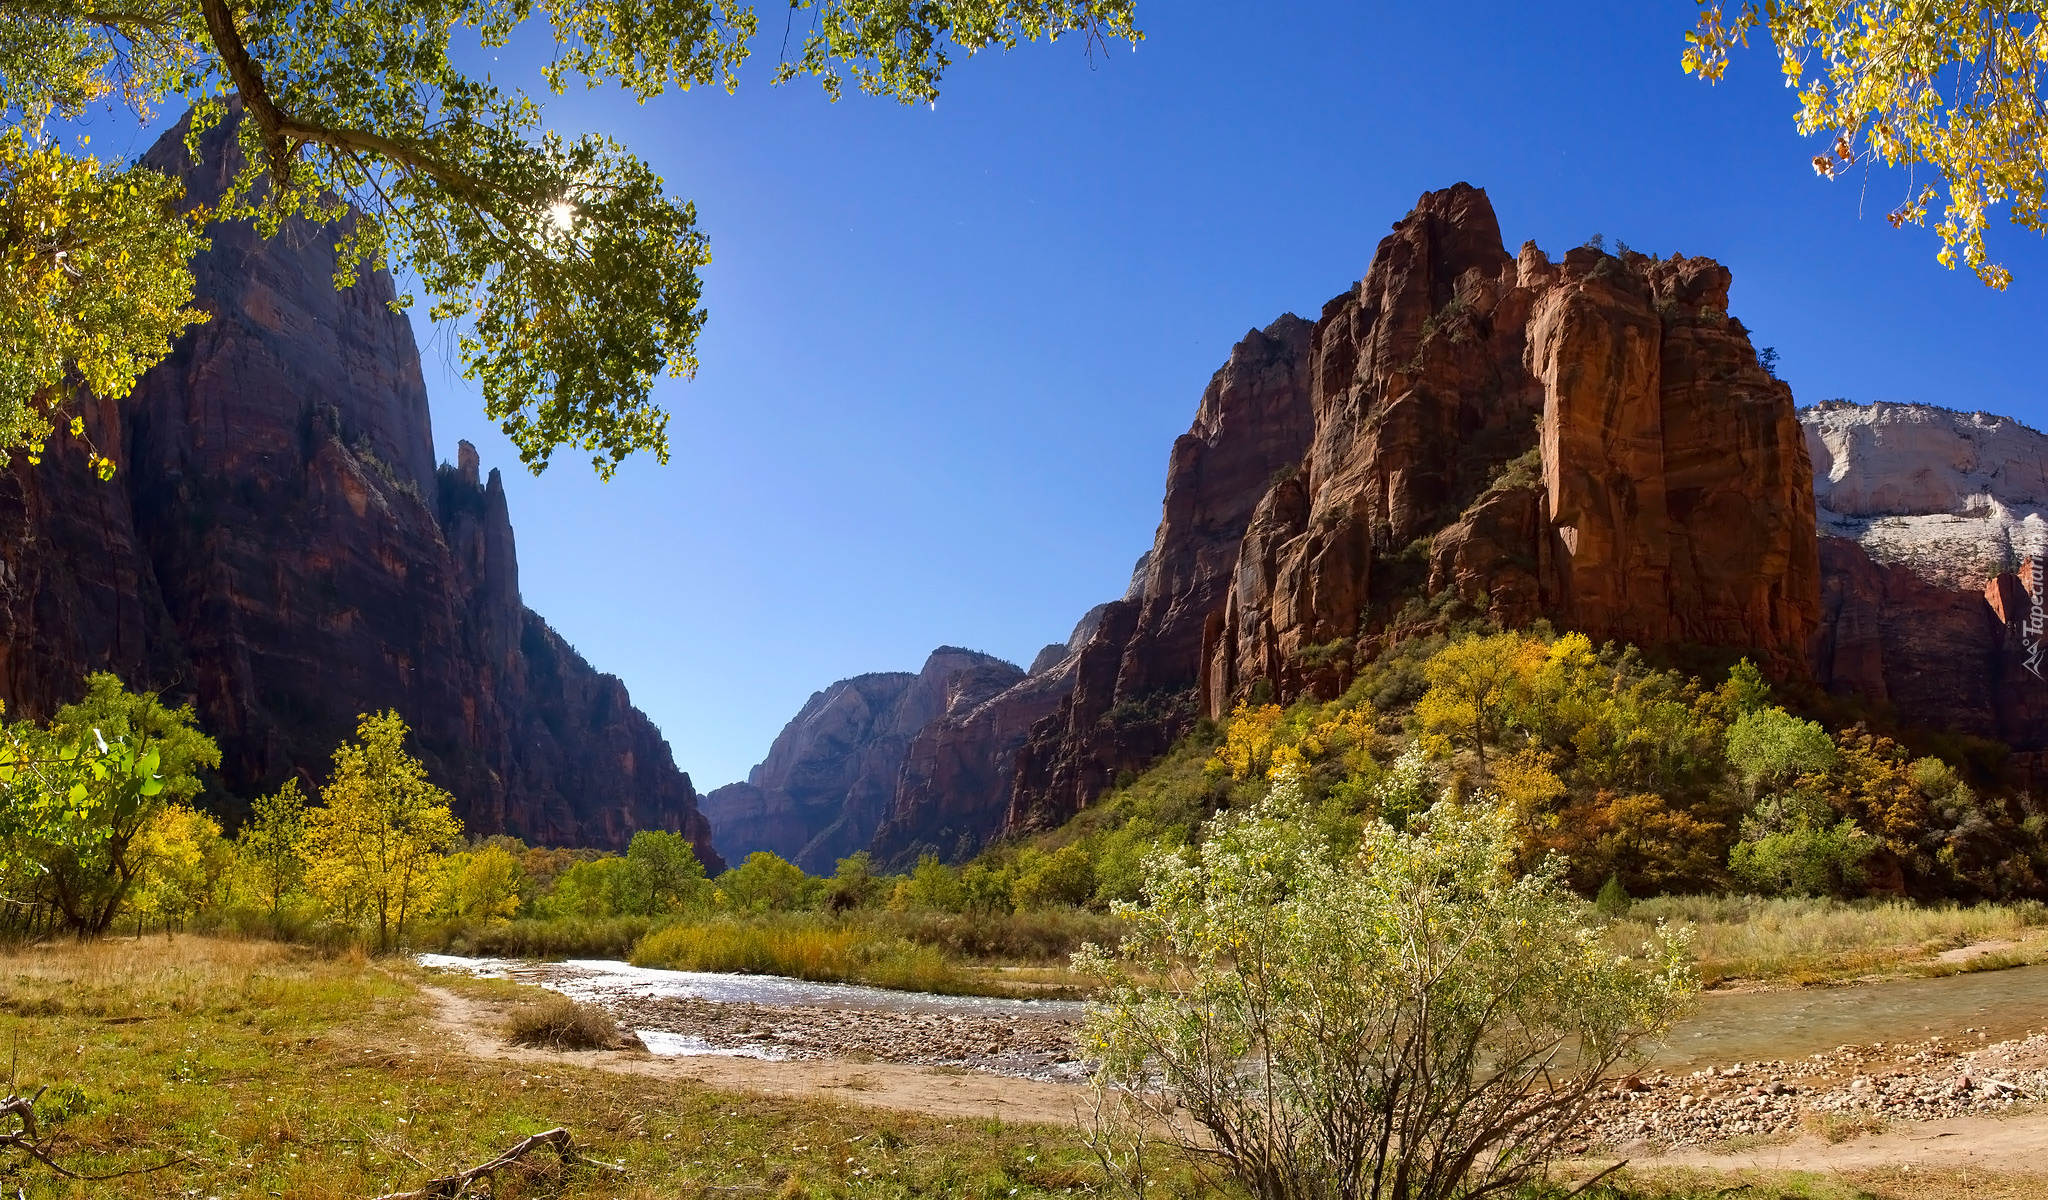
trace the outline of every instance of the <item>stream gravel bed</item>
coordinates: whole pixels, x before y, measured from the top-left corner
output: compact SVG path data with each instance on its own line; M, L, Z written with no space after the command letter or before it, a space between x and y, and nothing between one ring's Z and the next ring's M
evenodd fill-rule
M1967 1029L1961 1038L1934 1037L1911 1043L1846 1046L1802 1059L1741 1062L1673 1076L1658 1072L1621 1079L1600 1094L1572 1152L1643 1147L1704 1146L1738 1139L1776 1140L1810 1129L1825 1136L1839 1136L1896 1122L1999 1113L2048 1099L2048 1033L1986 1045Z

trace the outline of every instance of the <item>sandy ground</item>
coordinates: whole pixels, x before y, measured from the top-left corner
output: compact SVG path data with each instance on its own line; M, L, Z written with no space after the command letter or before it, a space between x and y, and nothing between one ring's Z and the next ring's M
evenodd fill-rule
M1644 1167L1687 1166L1729 1170L1845 1171L1906 1165L1948 1168L1969 1167L1992 1171L2041 1171L2048 1166L2048 1113L2038 1111L2003 1117L1962 1117L1936 1121L1907 1123L1833 1144L1812 1135L1784 1143L1735 1149L1697 1148L1630 1159L1633 1165Z
M970 1071L889 1064L805 1060L779 1061L727 1056L658 1057L641 1051L556 1052L508 1045L499 1032L505 1017L500 1007L428 985L422 991L436 1003L436 1023L474 1057L522 1062L566 1064L657 1078L689 1080L710 1086L798 1098L826 1098L852 1104L908 1111L944 1118L984 1119L1071 1126L1085 1113L1090 1093L1080 1086L1041 1082Z

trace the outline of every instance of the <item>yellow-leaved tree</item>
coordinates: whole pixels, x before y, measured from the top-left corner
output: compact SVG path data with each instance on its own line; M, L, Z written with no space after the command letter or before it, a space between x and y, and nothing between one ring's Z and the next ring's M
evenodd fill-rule
M254 800L250 817L238 834L235 842L237 864L252 893L267 910L274 930L283 935L286 900L298 892L305 877L306 806L295 779L287 779L276 793Z
M1888 216L1893 226L1924 225L1933 205L1940 203L1938 261L1953 269L1960 260L1991 288L2005 289L2012 273L1988 259L1984 237L1991 210L2003 203L2014 225L2048 232L2048 109L2041 84L2048 67L2048 25L2041 0L1701 0L1701 13L1683 57L1684 69L1716 83L1723 77L1731 50L1746 43L1751 31L1761 26L1775 44L1787 84L1798 89L1797 127L1801 133L1827 138L1826 149L1811 160L1818 174L1831 179L1862 163L1926 168Z
M450 795L427 780L424 766L403 749L408 729L396 711L359 717L356 742L342 744L334 753L335 773L321 793L322 806L306 811L307 884L343 923L358 926L374 923L380 952L402 942L406 921L431 909L444 883L443 859L460 843L461 825L449 810Z
M1470 635L1445 647L1428 661L1423 672L1430 687L1414 708L1425 730L1467 741L1476 753L1480 775L1486 776L1486 748L1500 742L1532 678L1545 659L1547 648L1539 641L1508 632L1486 636Z

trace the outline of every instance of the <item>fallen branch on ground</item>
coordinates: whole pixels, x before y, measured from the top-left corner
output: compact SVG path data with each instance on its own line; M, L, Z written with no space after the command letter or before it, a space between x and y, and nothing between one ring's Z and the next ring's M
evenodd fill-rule
M528 1153L542 1146L553 1146L563 1165L581 1165L625 1174L623 1167L583 1156L576 1148L567 1128L558 1127L528 1137L495 1158L468 1170L430 1180L419 1190L380 1195L376 1200L448 1200L465 1195L474 1184L494 1177L497 1172L517 1163Z
M27 1097L12 1093L0 1101L0 1117L12 1116L19 1125L11 1131L0 1134L0 1150L19 1150L63 1177L84 1181L103 1181L133 1175L151 1173L185 1161L183 1157L175 1157L157 1165L104 1174L87 1174L74 1171L58 1163L53 1157L52 1140L40 1136L33 1106L47 1089L46 1085Z

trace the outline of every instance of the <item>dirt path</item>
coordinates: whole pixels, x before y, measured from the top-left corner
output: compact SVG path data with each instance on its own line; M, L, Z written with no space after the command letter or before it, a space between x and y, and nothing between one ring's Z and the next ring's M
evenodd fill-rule
M890 1064L835 1061L777 1061L731 1056L658 1057L641 1051L558 1052L512 1046L498 1033L504 1019L502 1007L427 985L421 991L436 1004L435 1024L451 1035L466 1053L479 1058L574 1066L667 1079L688 1080L715 1087L797 1098L827 1098L850 1104L909 1111L931 1116L1072 1126L1083 1116L1089 1097L1085 1088L973 1072Z

